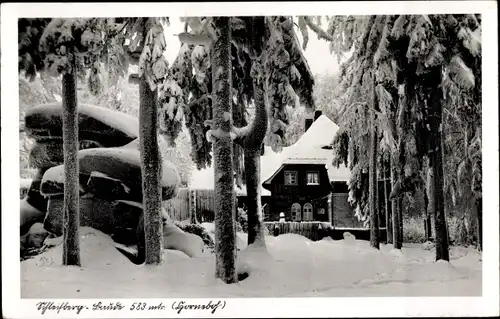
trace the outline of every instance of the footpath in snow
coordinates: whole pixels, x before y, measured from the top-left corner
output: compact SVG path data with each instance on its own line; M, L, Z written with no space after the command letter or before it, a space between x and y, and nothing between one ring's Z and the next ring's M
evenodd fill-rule
M300 235L287 234L276 237L266 236L267 251L254 247L246 247L246 234L238 232L238 273L249 273L249 278L229 286L214 278L215 256L207 250L202 256L191 258L179 251L165 249L166 263L161 267L149 267L133 264L115 248L115 244L110 237L92 228L81 227L81 251L82 267L61 267L62 245L58 245L42 254L21 263L21 298L130 298L235 297L354 297L383 296L387 297L406 296L481 296L481 254L471 248L452 247L450 252L451 262L434 262L435 254L433 250L423 250L421 245L405 245L401 252L392 250L391 245L381 245L380 251L370 248L368 242L352 239L335 241L329 238L314 242ZM205 224L207 231L213 231L213 225Z

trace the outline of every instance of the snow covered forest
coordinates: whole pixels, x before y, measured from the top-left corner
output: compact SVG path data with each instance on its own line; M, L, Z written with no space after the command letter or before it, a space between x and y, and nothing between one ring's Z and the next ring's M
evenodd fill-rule
M482 22L480 14L446 14L434 15L185 17L141 18L19 19L19 124L21 216L21 293L23 298L102 298L219 297L480 296L482 287L482 57L481 42ZM316 241L296 233L275 235L265 225L261 195L262 145L276 153L296 143L305 132L304 121L319 110L340 128L329 148L336 168L344 164L350 172L348 192L354 215L369 230L369 240L358 239L346 229L339 240L323 234ZM181 188L189 188L193 170L199 170L214 167L214 221L200 221L189 199L190 219L175 220L164 203L177 197ZM339 72L319 74L312 71L305 53L312 40L328 43L329 53L338 60ZM164 37L174 19L182 22L184 31L176 35L181 47L171 63L164 55L170 48ZM235 187L246 188L246 208L237 207ZM387 180L391 190L378 191L378 182ZM317 227L325 234L332 225Z

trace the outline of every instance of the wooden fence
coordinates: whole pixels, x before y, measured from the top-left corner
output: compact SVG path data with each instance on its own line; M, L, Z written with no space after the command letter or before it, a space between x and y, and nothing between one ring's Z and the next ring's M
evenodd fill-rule
M288 233L301 235L311 240L315 241L320 240L324 237L328 236L329 230L332 227L326 222L264 222L264 224L267 228L271 236L277 236Z
M215 211L214 190L191 190L187 188L181 188L177 196L169 200L164 202L164 206L174 220L179 221L187 220L191 218L190 209L191 209L196 213L197 221L200 222L213 222L215 218ZM190 202L190 192L191 194L191 200L192 204Z
M313 241L317 241L329 236L330 237L335 240L343 239L344 232L348 232L355 236L356 239L361 240L370 240L370 228L336 228L325 222L274 222L264 222L264 224L267 228L271 236L277 236L290 233L301 235ZM386 234L386 228L380 228L379 231L381 242L385 242Z

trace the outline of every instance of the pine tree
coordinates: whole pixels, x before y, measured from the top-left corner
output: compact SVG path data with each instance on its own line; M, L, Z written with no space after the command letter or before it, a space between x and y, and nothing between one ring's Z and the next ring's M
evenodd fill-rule
M212 130L214 157L215 189L215 214L216 276L226 283L237 282L235 264L236 256L235 227L235 210L233 196L233 172L232 159L233 145L231 133L232 129L231 76L231 34L230 17L218 17L213 19L215 30L218 34L214 41L213 47L211 51L212 78L213 122Z
M36 72L46 70L55 77L62 75L62 97L63 141L65 176L64 184L63 243L63 265L69 265L80 266L79 229L79 169L77 153L78 149L78 117L76 87L77 76L84 77L82 70L84 64L95 57L94 53L99 49L99 30L95 19L53 19L45 27L39 41L39 50L44 53L39 55L44 56L43 64L35 59L35 68L28 64L27 73L31 73L32 80L36 76Z
M370 220L370 245L376 249L380 248L378 208L378 203L376 194L377 182L377 140L377 128L375 111L376 107L375 80L374 74L371 74L372 81L370 101L370 133L369 166L369 198Z
M260 151L263 137L275 150L279 150L284 141L284 135L289 121L286 106L299 103L296 94L307 107L313 107L312 92L313 79L294 33L292 19L283 17L233 17L230 22L233 35L232 48L233 88L233 117L234 127L233 163L237 185L245 178L249 206L249 245L257 241L259 246L265 246L262 221L259 190L260 186ZM173 121L176 114L182 109L193 140L193 154L198 164L198 168L202 168L210 159L204 139L205 134L211 135L211 131L202 131L200 123L205 115L205 124L211 125L211 105L207 95L211 90L208 55L209 51L203 43L205 35L211 33L201 25L210 26L209 18L189 18L185 20L191 28L191 33L185 33L179 36L185 42L173 67L177 72L173 79L179 88L169 92L175 92L170 110L175 110L166 116L167 121ZM256 112L251 124L246 123L242 114L253 101ZM192 64L196 74L193 81L188 80ZM240 177L242 170L242 154L244 154L244 176ZM270 102L269 109L265 101L266 96ZM191 51L191 64L188 57ZM255 31L249 33L250 28ZM268 111L272 116L268 118ZM193 98L188 98L191 93ZM181 93L180 87L184 88Z
M130 81L139 84L140 100L139 107L140 145L144 215L145 263L149 265L161 265L163 261L163 219L161 211L162 207L161 180L162 157L159 149L158 138L158 90L164 83L168 70L168 64L163 54L166 44L161 23L168 20L164 18L138 18L122 22L129 25L125 30L125 34L129 36L131 41L126 51L130 62L138 64L138 74L130 75Z

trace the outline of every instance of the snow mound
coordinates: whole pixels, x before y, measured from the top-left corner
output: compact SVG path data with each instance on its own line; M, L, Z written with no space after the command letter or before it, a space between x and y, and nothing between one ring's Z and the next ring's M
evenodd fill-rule
M193 234L182 231L181 229L174 225L164 225L164 249L172 249L180 251L184 253L190 257L196 257L201 255L204 251L205 246L201 237Z
M23 189L29 189L31 186L33 180L31 179L21 178L20 181L20 188Z
M404 255L401 249L393 249L389 251L389 255L390 255L394 257L400 258L404 257Z
M429 251L433 249L434 247L435 249L435 245L434 243L430 241L426 241L423 245L422 243L422 248L423 250L427 250Z
M355 241L356 239L356 237L352 234L349 232L344 232L343 235L344 240L349 241Z
M120 268L133 266L133 264L115 248L115 244L109 236L99 231L89 227L80 227L80 243L81 263L83 268L105 269L111 266ZM62 238L61 236L59 240L52 240L57 245L52 249L31 259L21 264L29 268L31 263L35 263L38 267L52 267L62 265Z

